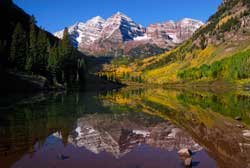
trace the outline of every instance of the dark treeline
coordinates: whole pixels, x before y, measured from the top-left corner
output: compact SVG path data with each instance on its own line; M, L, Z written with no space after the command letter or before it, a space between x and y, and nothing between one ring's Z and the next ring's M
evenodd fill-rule
M71 84L84 78L85 68L84 56L73 47L70 41L70 38L67 27L64 31L64 35L62 40L57 39L51 34L36 26L36 22L34 17L28 15L9 0L0 1L1 9L1 21L3 18L3 28L0 33L1 34L0 43L0 68L4 70L10 70L16 72L20 72L35 76L39 75L45 77L52 85L57 83L66 84L64 83Z
M124 74L123 72L121 78L127 81L130 81L140 83L144 83L145 82L142 76L137 74L138 75L132 75L128 72L124 72Z
M19 155L23 156L23 154L27 152L31 154L35 151L29 149L34 149L34 145L37 143L43 145L43 144L48 136L49 135L59 131L62 136L62 141L65 146L68 142L68 135L72 132L70 128L73 128L75 123L78 118L84 116L82 115L91 114L95 112L104 113L110 113L108 109L102 106L100 102L94 97L98 95L87 93L78 93L65 93L39 94L20 101L15 101L16 98L12 96L8 97L12 100L10 104L12 105L13 101L17 103L15 107L11 106L4 106L0 110L0 120L1 124L0 129L0 134L2 138L0 140L1 147L0 150L0 156L1 168L4 164L7 156ZM88 111L86 109L92 109Z
M113 82L117 84L121 84L121 82L116 73L117 72L109 71L106 72L104 71L97 73L97 76L102 79L105 80Z

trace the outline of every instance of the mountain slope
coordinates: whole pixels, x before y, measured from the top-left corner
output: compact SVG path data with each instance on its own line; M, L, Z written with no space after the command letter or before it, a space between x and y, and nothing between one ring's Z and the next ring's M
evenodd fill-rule
M250 62L250 56L249 52L250 46L250 0L225 0L214 15L210 17L208 23L197 31L191 38L179 47L164 54L148 59L142 60L135 64L131 64L130 67L136 67L135 69L140 72L146 82L151 83L156 83L161 84L168 83L201 81L222 80L227 80L232 81L239 80L244 83L249 81L250 76L244 74L250 74L249 68Z
M93 18L85 23L80 22L72 26L70 26L69 30L71 35L71 39L74 45L78 47L80 51L88 54L99 55L111 55L115 56L124 55L130 55L131 54L130 50L138 47L143 48L150 46L150 48L156 48L155 45L159 48L159 52L152 52L155 53L162 53L162 49L168 49L172 48L191 37L194 32L201 26L204 24L200 21L196 20L187 18L177 22L169 21L170 22L152 24L146 28L135 22L130 18L124 14L119 12L105 20L99 16ZM62 38L63 30L58 32L54 33L57 37ZM144 55L144 52L140 52L139 55ZM149 55L150 53L145 54Z
M0 67L3 66L1 65L6 66L8 59L9 52L12 39L12 35L15 28L15 26L18 22L22 24L24 29L28 31L29 30L30 20L30 16L27 14L20 8L11 1L13 0L1 0L0 2L1 10L0 14L0 18L2 22L1 24L0 37ZM58 39L48 32L45 32L52 43L53 43L59 40ZM39 30L38 26L36 30Z
M87 44L91 44L101 36L101 33L104 26L105 20L103 19L99 16L98 16L89 20L85 23L77 23L69 27L69 32L71 36L71 39L75 47L79 47L77 46L81 44L83 45L90 46ZM54 35L61 39L63 36L63 31L59 31L59 32L54 33Z
M186 18L176 22L172 21L168 21L163 23L160 23L152 24L148 26L146 34L148 38L151 38L157 45L157 42L159 46L162 44L158 43L164 40L162 39L167 39L167 38L174 43L181 43L191 37L196 30L201 27L204 23L200 21L192 19Z
M66 82L67 84L80 82L84 80L85 70L85 64L84 55L75 49L71 44L67 30L65 28L63 41L59 39L50 33L38 27L34 17L29 15L10 0L1 0L0 3L1 8L0 17L2 24L0 32L0 71L1 79L0 88L1 92L33 91L37 91L53 89L64 89L62 84Z

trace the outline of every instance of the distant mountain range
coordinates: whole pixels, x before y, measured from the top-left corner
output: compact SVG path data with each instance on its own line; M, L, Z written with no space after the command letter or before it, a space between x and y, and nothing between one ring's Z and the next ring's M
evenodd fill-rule
M120 55L128 55L130 50L136 47L144 45L156 47L167 50L181 43L191 37L195 31L203 25L202 21L186 18L181 20L177 22L169 21L161 23L151 24L146 28L139 24L135 22L130 18L121 12L117 12L117 13L106 19L106 20L99 16L97 16L89 20L86 23L80 22L68 27L71 36L72 42L74 46L79 48L79 50L87 54L96 55L111 55L115 56ZM53 34L59 38L62 38L63 34L63 30L61 30Z

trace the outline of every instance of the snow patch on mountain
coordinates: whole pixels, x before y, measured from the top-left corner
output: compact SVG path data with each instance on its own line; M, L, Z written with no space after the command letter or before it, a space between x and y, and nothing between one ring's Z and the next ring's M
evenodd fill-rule
M191 37L194 32L204 24L200 21L195 19L185 18L177 22L171 20L163 23L150 24L146 29L141 25L135 22L129 17L121 12L118 12L113 15L105 20L100 16L94 17L86 22L80 22L73 25L69 27L69 32L73 45L83 51L91 52L95 50L103 51L108 50L109 52L111 48L115 48L119 46L124 45L128 42L133 41L138 42L143 41L148 43L155 44L162 48L166 48L170 45L178 44L186 40ZM53 34L59 38L63 38L63 30L60 31Z
M146 34L142 36L138 36L133 39L133 40L137 41L148 40L150 39Z

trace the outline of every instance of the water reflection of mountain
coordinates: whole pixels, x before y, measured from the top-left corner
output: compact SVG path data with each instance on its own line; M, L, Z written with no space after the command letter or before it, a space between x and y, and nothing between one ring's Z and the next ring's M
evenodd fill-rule
M30 98L23 95L4 97L0 98L1 105L0 110L0 162L3 167L8 167L16 161L20 159L24 154L28 153L32 156L35 151L34 146L37 142L40 148L42 148L45 141L48 136L56 131L60 131L63 138L63 142L66 143L70 132L71 131L76 120L80 116L97 112L109 113L107 109L103 108L99 101L95 97L98 93L59 93L57 94L40 94Z
M171 151L186 147L190 148L195 151L201 150L201 146L208 151L209 155L215 159L220 168L238 167L239 168L248 168L250 161L250 140L247 136L243 136L244 130L249 130L250 112L250 106L249 93L245 92L230 92L225 94L219 93L196 91L168 90L156 88L153 89L123 90L117 92L109 92L104 94L82 93L66 93L55 95L54 94L47 96L43 95L37 98L35 102L29 100L6 107L0 107L0 164L5 168L9 167L26 154L33 156L36 150L42 149L45 141L48 136L56 132L61 133L53 135L61 138L65 146L69 145L73 145L78 148L84 148L94 153L98 154L104 152L110 153L116 158L122 158L130 153L134 149L142 144L145 144L154 148ZM237 116L241 116L243 120L240 122L233 120ZM35 143L38 149L34 148Z
M154 115L170 121L183 129L190 134L191 134L195 141L197 142L208 151L211 156L215 159L219 167L224 168L234 167L245 168L250 167L250 138L243 136L244 130L249 130L248 124L250 120L250 92L235 91L224 93L219 93L199 91L169 90L158 88L150 89L144 89L130 91L125 89L115 93L109 93L101 98L108 100L114 104L118 104L123 107L128 107L136 109L148 114ZM243 118L242 122L236 121L234 119L237 115Z
M141 144L145 144L150 146L154 148L159 148L170 151L174 151L178 150L182 148L188 148L194 151L200 151L202 148L185 132L169 122L163 120L155 122L148 122L146 117L142 118L144 116L118 115L114 116L110 115L92 115L90 116L78 119L76 128L69 137L68 142L75 145L77 147L83 147L97 154L103 152L107 152L112 154L115 158L119 158L125 155L131 151L136 147ZM137 117L142 117L134 121L129 119Z
M0 115L0 161L4 167L9 167L27 153L32 157L36 151L42 149L45 141L48 136L54 132L61 132L53 135L60 137L66 146L68 143L73 144L77 147L84 147L94 153L107 152L112 154L117 158L124 156L140 144L146 144L158 148L169 150L177 150L183 147L187 147L193 149L194 151L201 150L201 147L194 142L190 136L170 123L158 117L153 117L149 114L129 112L129 108L120 108L120 106L114 106L108 100L104 105L105 99L98 99L98 94L86 93L71 93L67 94L63 93L62 94L40 95L34 98L19 102L14 105L9 105L6 107L2 107Z

